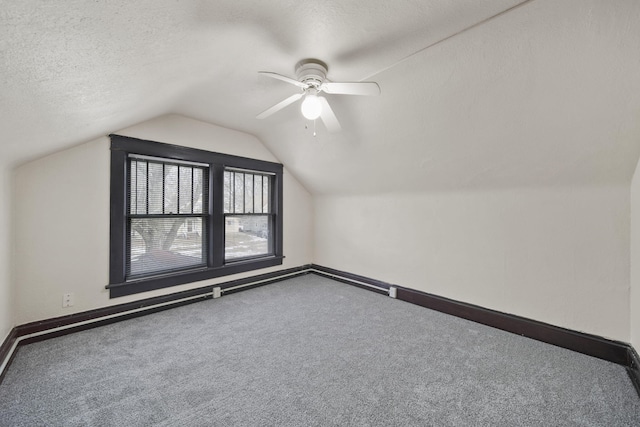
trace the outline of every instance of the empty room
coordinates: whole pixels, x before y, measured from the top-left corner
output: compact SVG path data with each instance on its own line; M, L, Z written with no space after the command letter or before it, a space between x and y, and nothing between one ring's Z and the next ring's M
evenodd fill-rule
M0 18L0 426L550 426L640 426L640 47L640 1L566 0L239 1L223 0L63 1L2 1Z

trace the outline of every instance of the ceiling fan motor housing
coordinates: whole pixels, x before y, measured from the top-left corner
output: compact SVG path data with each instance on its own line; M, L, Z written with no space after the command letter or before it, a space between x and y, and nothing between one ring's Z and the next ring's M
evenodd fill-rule
M295 67L296 76L297 80L277 73L265 71L259 71L260 74L289 83L299 88L302 91L292 95L257 115L257 119L263 119L303 98L301 109L304 116L310 120L314 120L319 116L329 132L339 132L342 128L326 98L317 94L322 92L332 95L380 95L380 89L376 82L331 82L326 79L328 67L325 62L309 57L298 62Z
M296 76L300 82L304 83L316 89L326 80L326 75L328 68L324 62L316 59L304 59L296 64Z

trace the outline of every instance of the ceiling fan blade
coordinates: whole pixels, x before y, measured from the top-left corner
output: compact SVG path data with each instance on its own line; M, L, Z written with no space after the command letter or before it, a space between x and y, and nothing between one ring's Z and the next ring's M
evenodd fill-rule
M298 100L303 97L303 93L299 93L291 96L269 108L256 116L257 119L263 119L271 115Z
M306 84L291 78L272 72L262 71L257 72L272 78L274 78L292 84L301 88L306 89L307 85Z
M333 82L326 82L321 85L321 89L327 93L332 94L363 95L375 96L380 94L380 88L376 82L351 82L347 83Z
M321 113L320 117L328 131L332 133L336 133L341 131L341 126L338 120L325 97L321 96L317 98L321 101Z

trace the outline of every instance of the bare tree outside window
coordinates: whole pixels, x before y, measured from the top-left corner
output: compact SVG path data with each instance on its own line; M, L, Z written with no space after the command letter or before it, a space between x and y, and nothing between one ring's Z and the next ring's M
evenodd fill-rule
M204 264L206 257L204 246L204 232L202 216L205 212L206 206L205 176L206 168L195 166L132 158L130 162L129 187L129 209L130 253L128 259L128 276L185 268Z

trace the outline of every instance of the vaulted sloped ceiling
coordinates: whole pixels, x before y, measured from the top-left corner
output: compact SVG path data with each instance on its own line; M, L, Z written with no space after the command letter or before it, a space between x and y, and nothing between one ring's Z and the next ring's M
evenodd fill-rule
M255 134L314 193L359 193L562 185L604 185L629 183L640 152L640 2L633 0L490 0L324 1L258 0L236 1L157 0L108 2L27 0L3 3L0 13L0 121L2 129L0 152L3 164L14 165L169 112ZM293 86L257 74L261 69L293 76L295 62L311 56L329 63L328 78L337 81L377 80L383 92L380 97L327 96L341 122L344 132L329 135L319 121L314 138L313 123L304 121L296 104L262 121L254 115L297 91Z

